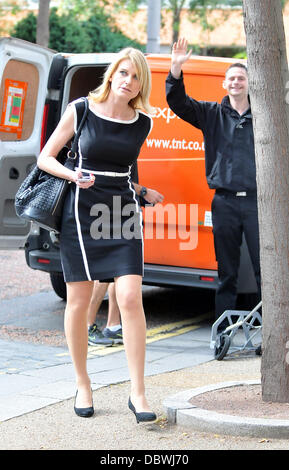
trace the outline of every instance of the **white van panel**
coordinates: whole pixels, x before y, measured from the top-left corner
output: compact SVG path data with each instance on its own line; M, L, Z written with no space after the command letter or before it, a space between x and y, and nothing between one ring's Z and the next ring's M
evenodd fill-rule
M99 53L92 54L94 53L83 53L85 54L81 54L71 55L65 56L67 60L68 66L69 67L77 66L82 65L97 65L108 64L112 62L116 55L116 53Z
M1 38L0 43L0 249L11 249L23 246L30 229L30 225L17 217L14 210L14 195L36 160L40 150L40 145L42 118L47 91L47 81L49 69L54 55L53 51L31 43L13 38ZM10 95L14 83L25 84L26 93L21 102L16 120L21 115L23 119L23 125L12 124L11 126L7 125L8 109L11 114L13 107L13 99ZM28 127L28 135L25 134Z

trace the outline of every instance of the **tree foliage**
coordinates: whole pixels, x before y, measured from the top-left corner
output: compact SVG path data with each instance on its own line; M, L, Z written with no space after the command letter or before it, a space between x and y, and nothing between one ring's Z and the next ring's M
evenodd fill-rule
M37 19L35 15L31 12L23 19L17 22L13 29L13 30L10 31L10 34L15 37L29 41L35 43L36 41L36 29Z
M91 52L91 46L88 35L80 22L69 12L67 14L59 15L58 16L56 8L52 8L50 14L50 34L49 47L57 51L74 52L72 53Z
M0 3L0 35L7 34L9 34L9 26L8 28L7 23L4 18L8 15L16 15L22 9L20 8L24 8L28 5L27 4L26 0L25 0L21 3L20 4L20 0L1 0Z
M180 17L182 9L186 6L188 6L189 16L192 22L200 24L203 31L207 32L213 30L217 25L216 23L209 20L208 13L213 9L223 7L237 7L242 8L242 0L167 0L162 0L161 4L162 8L172 12L172 42L176 42L179 36L180 22ZM114 3L114 7L117 11L124 7L131 13L135 13L141 4L148 3L141 0L116 0ZM226 10L225 10L221 20L226 20Z
M142 49L143 46L127 37L114 25L112 18L102 12L102 13L97 15L93 15L84 23L86 31L90 39L92 50L95 52L104 52L102 51L112 52L120 50L122 48L130 46Z
M58 0L59 7L56 14L56 9L51 9L50 22L50 40L49 45L52 49L70 52L114 51L129 45L142 48L140 44L127 38L115 25L110 14L106 13L105 7L112 4L109 0ZM179 35L180 19L181 11L186 5L189 9L189 16L193 22L200 24L205 35L218 25L210 19L208 14L213 8L234 7L242 8L243 0L162 0L162 8L172 12L172 42L176 41ZM34 24L36 20L31 12L25 19L18 22L12 32L14 36L35 42ZM124 8L130 13L136 12L140 6L148 2L141 0L115 0L113 3L114 13L118 15ZM15 12L27 5L27 0L1 0L0 15L2 10ZM226 20L229 10L223 9L222 21ZM280 0L283 8L289 0ZM204 35L204 45L206 45L206 39ZM207 53L206 48L202 51Z
M27 6L27 1L25 0L23 0L21 3L20 0L1 0L0 9L0 16L3 16L7 14L7 12L14 14L18 13L22 8L26 8Z
M191 0L189 5L190 11L192 15L191 20L194 22L198 22L201 26L203 30L207 30L211 31L215 28L215 24L209 21L208 14L211 10L216 8L219 3L218 0Z
M74 53L97 52L114 52L119 50L124 47L131 46L141 48L141 45L125 36L114 24L112 18L100 8L94 11L94 14L85 19L80 19L73 8L67 11L68 12L59 15L56 8L52 8L50 12L50 20L49 18L50 30L49 46L52 50ZM12 36L32 42L36 42L36 17L33 13L29 13L25 18L19 21L11 32Z

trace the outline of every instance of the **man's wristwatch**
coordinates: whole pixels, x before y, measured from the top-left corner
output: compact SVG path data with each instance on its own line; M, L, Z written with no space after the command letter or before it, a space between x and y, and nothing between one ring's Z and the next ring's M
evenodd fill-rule
M140 195L141 197L145 197L145 196L147 193L147 188L146 187L142 187L141 192L140 190Z

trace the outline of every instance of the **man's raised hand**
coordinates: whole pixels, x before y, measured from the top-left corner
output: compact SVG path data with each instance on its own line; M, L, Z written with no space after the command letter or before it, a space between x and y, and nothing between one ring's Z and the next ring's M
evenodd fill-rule
M178 41L173 44L172 52L171 71L172 75L176 78L179 78L181 74L182 65L189 59L192 53L192 49L188 51L188 41L184 38L179 38Z

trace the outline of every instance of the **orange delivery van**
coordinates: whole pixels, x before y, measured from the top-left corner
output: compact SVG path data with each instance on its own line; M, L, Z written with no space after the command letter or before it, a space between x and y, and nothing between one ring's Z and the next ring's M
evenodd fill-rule
M50 136L69 102L87 94L99 84L106 68L114 57L112 53L65 54L55 52L31 43L13 38L1 38L0 43L0 240L0 249L24 248L27 263L31 268L49 272L53 288L60 297L65 298L66 290L61 268L58 239L54 232L50 232L15 216L14 199L16 191L36 161L41 148ZM205 176L204 147L203 136L200 131L177 117L168 106L165 95L165 80L170 68L170 56L148 54L147 58L152 74L152 90L150 102L154 109L152 129L143 146L138 159L138 178L141 185L155 189L164 195L164 203L144 207L144 284L163 286L187 286L216 289L218 280L212 232L211 205L214 191L208 188ZM184 66L184 79L187 93L195 99L220 102L225 93L222 84L225 71L234 59L193 56ZM245 239L241 249L241 259L238 290L245 293L256 292L256 285ZM17 110L11 104L17 93ZM13 108L15 112L14 120L9 113Z

